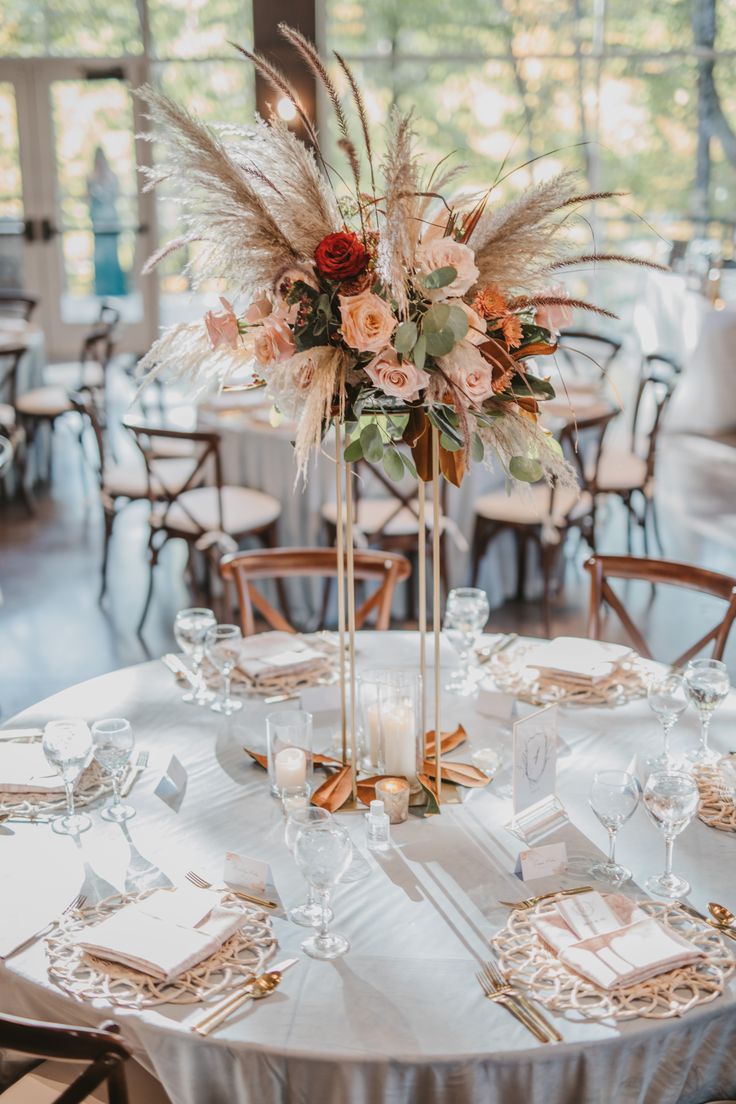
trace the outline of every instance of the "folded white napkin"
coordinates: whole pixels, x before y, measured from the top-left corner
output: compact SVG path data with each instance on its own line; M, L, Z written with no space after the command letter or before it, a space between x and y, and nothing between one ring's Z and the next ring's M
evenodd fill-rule
M183 886L172 891L161 890L140 901L122 908L93 928L88 929L75 943L85 951L106 961L117 962L166 981L181 975L214 953L243 923L242 909L221 906L218 892Z
M64 792L64 786L60 776L47 761L40 742L25 743L2 741L0 745L0 792L21 794L28 793L60 794Z
M532 922L542 939L557 952L558 958L563 964L601 988L608 989L633 986L652 977L695 962L707 956L688 941L650 917L623 894L602 895L591 893L578 895L559 902L554 912L535 918Z
M570 682L595 684L610 677L622 663L634 654L631 648L621 645L571 637L559 637L529 650L524 657L526 666L536 668L541 677L564 679Z
M325 658L324 654L308 645L296 634L275 631L258 634L243 641L238 666L243 673L255 680L304 672L322 665Z

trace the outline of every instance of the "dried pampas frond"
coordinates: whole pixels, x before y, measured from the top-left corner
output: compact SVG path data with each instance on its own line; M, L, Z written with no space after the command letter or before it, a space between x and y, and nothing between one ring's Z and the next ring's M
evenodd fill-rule
M137 365L137 374L141 380L141 389L161 374L167 374L173 379L188 381L191 385L193 397L219 391L222 380L235 371L241 370L249 364L253 356L252 348L246 343L234 350L222 345L213 350L205 327L201 321L175 325L165 332L151 347Z
M352 71L345 60L337 51L332 51L350 86L351 93L359 118L368 162L371 181L371 189L374 199L376 194L375 180L372 145L369 131L367 113L364 100Z
M268 394L287 417L299 416L295 445L297 471L296 480L306 477L310 453L321 441L325 426L330 419L336 390L343 391L339 385L351 360L345 350L331 346L317 346L297 353L289 359L273 365L268 385Z
M574 467L563 456L556 441L536 421L509 409L508 403L503 405L504 417L493 420L492 426L477 424L477 431L486 448L486 465L492 467L491 455L495 452L504 470L508 473L510 462L515 456L523 456L538 460L542 467L546 481L564 487L579 490L578 480Z
M585 310L612 319L618 319L617 315L606 309L583 300L557 295L540 294L531 296L519 296L509 301L508 305L509 309L514 311L534 307L560 306Z
M590 263L595 264L603 262L611 262L628 264L638 266L665 273L671 271L667 266L633 256L626 255L593 253L591 254L574 256L557 261L549 267L552 271L564 268L573 267L583 264Z
M421 226L416 216L418 181L418 168L413 146L412 117L395 108L391 114L387 134L386 150L382 165L385 182L384 206L385 218L378 247L377 270L396 302L399 316L405 317L408 309L408 299L406 287L407 271L411 269Z
M293 104L309 138L319 152L319 144L316 131L309 116L304 108L298 95L282 72L266 58L262 55L247 49L235 43L230 44L252 63L257 71L271 86L274 90L284 96Z
M146 261L141 270L141 275L149 275L166 257L180 249L199 240L191 235L186 235L172 239L149 257Z

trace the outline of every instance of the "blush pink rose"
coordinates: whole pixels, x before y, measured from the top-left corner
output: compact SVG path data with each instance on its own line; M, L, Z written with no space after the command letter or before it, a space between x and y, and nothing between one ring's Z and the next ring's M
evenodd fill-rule
M208 311L204 316L204 321L212 347L216 349L221 345L225 345L233 349L237 348L239 340L238 322L230 302L221 296L220 301L223 307L223 312Z
M244 313L243 318L248 325L254 325L260 322L271 313L272 308L270 300L266 296L262 296L250 304Z
M432 237L427 241L423 241L419 246L416 253L416 266L420 277L444 267L453 266L457 274L454 280L447 286L427 292L428 299L437 300L463 296L475 283L479 276L479 271L475 264L475 257L472 249L462 243L454 241L451 237L437 238Z
M365 371L376 386L387 395L409 401L419 398L420 392L426 388L430 381L427 373L406 360L401 363L395 350L389 346L383 350L370 362L365 367Z
M397 323L388 303L368 289L356 295L350 296L339 296L342 337L347 345L357 350L377 352L387 345Z
M446 357L437 358L439 364L456 387L463 401L469 405L479 405L493 394L493 373L491 365L486 361L475 346L466 340L462 340Z
M256 358L262 366L267 366L273 363L288 359L295 353L296 349L292 333L285 319L275 314L271 314L263 321L254 339L254 352Z
M535 320L536 324L555 333L571 323L573 316L573 308L566 304L540 306L535 313ZM546 290L542 295L558 298L569 298L564 285L558 284Z

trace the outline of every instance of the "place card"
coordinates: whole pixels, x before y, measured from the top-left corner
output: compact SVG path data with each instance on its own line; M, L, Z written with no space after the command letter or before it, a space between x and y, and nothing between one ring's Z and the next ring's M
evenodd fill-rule
M565 842L558 842L521 851L518 856L514 872L522 881L526 881L564 873L567 868L567 851Z
M512 776L514 816L555 796L557 743L557 706L553 704L536 711L524 718L517 720L513 726L513 757Z
M323 712L329 712L340 710L341 706L340 687L336 685L307 687L301 690L300 697L300 708L314 715Z
M176 755L172 755L165 773L160 780L154 791L155 795L176 812L178 812L183 800L186 791L188 778L186 769Z
M612 910L600 893L592 891L588 893L560 899L557 903L558 911L578 938L583 940L620 929L622 925L621 921Z
M277 903L277 908L268 910L269 915L286 918L287 914L275 884L270 864L262 860L232 852L226 852L223 873L223 880L228 887L234 890Z

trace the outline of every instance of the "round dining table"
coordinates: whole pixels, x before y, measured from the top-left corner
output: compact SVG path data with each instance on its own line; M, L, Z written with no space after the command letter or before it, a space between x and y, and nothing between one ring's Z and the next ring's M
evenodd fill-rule
M307 931L284 919L273 918L278 958L298 957L273 996L246 1006L205 1039L190 1031L203 1006L164 1004L138 1010L72 999L50 981L43 937L0 964L0 1008L18 1015L90 1026L114 1018L138 1060L160 1080L174 1104L528 1104L698 1104L732 1097L736 1088L736 1005L733 979L722 995L673 1019L589 1020L580 1015L548 1013L564 1038L561 1043L541 1045L504 1008L485 999L474 974L491 955L489 941L509 917L504 901L586 883L588 861L600 857L606 834L587 804L592 775L602 767L641 769L647 756L661 748L661 732L644 699L615 708L559 707L557 794L569 818L543 842L565 841L569 867L563 874L523 883L513 872L522 842L510 832L511 721L481 715L473 698L444 693L442 701L442 729L464 725L469 739L449 757L468 762L473 749L492 746L502 757L502 768L486 788L455 791L462 801L442 803L441 814L392 826L388 852L366 851L364 815L355 811L336 814L369 867L368 877L336 887L333 927L351 940L348 954L333 961L316 961L299 950ZM265 749L265 716L274 708L298 708L297 701L274 707L254 698L230 718L182 702L182 689L161 662L153 661L89 680L41 702L6 723L12 729L38 728L55 718L125 716L132 722L138 749L149 752L148 765L129 795L138 815L122 826L104 821L94 806L92 828L80 837L58 836L47 823L8 821L0 827L4 908L22 916L26 901L41 894L60 908L82 888L90 904L113 893L181 883L188 870L221 881L226 851L267 861L287 909L303 900L306 888L285 845L282 806L270 795L266 774L243 749ZM696 820L676 839L674 866L693 885L689 903L703 912L711 899L736 906L735 837ZM641 897L644 880L664 867L664 840L640 807L621 831L616 858L634 871L626 893ZM417 634L361 632L357 638L357 666L416 666ZM732 694L714 718L711 742L723 753L733 745L736 697ZM175 755L186 773L176 801L164 801L154 792ZM697 716L689 709L673 732L673 752L678 755L697 741ZM315 747L332 748L339 721L333 713L315 715ZM443 640L443 668L453 667L453 653Z

